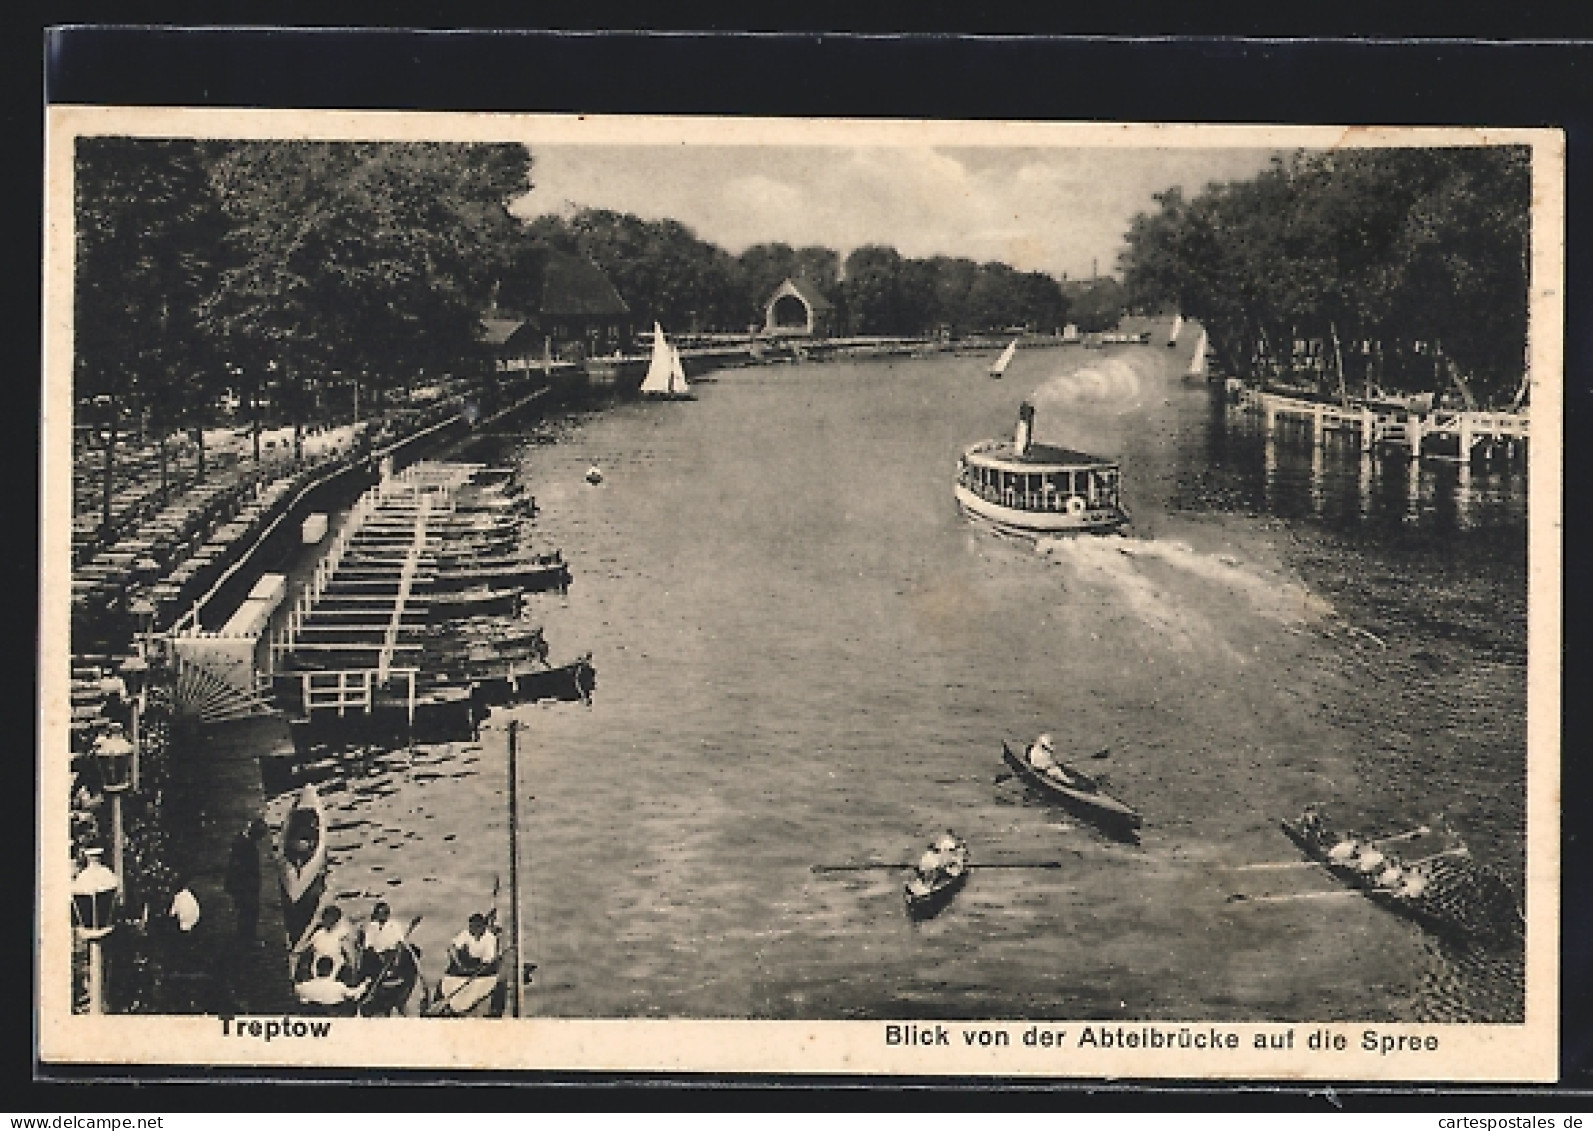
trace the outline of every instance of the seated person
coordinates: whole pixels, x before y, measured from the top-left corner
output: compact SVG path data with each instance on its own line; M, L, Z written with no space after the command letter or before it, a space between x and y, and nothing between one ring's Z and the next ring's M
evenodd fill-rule
M944 866L945 860L937 842L926 850L920 858L916 866L917 874L926 880L931 880L939 874Z
M1054 757L1054 749L1052 736L1048 734L1041 734L1030 748L1027 756L1030 765L1037 770L1048 775L1054 775L1060 772Z
M312 968L318 967L320 958L326 957L333 960L335 976L347 978L355 970L355 936L353 927L343 916L337 906L328 906L323 909L320 923L311 934L307 944Z
M478 913L470 916L467 927L452 940L449 946L449 972L461 976L476 976L492 973L496 968L498 953L496 934L488 930L485 916Z
M361 967L365 973L378 972L395 960L400 947L405 944L407 931L390 917L390 906L384 901L379 901L373 908L371 918L361 933L362 948Z
M334 977L335 961L331 956L321 955L315 961L313 978L295 984L295 995L301 1004L324 1010L346 1005L363 997L370 984L368 979L357 986L350 986Z

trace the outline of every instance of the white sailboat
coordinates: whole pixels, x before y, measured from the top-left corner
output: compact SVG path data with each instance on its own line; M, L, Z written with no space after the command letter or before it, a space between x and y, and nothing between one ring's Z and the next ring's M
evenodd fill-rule
M691 399L692 395L686 381L678 351L666 342L660 323L655 322L653 348L649 368L639 391L645 396L663 399Z
M693 396L686 378L682 360L678 347L671 347L671 362L669 394L678 399L689 399Z
M1187 375L1191 377L1206 377L1208 373L1208 359L1209 341L1207 332L1202 326L1191 360Z
M989 376L993 378L1001 378L1014 356L1019 342L1015 338L1005 349L989 369Z

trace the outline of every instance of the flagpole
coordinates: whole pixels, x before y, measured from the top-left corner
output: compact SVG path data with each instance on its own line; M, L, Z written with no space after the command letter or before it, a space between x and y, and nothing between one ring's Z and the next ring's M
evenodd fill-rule
M508 834L509 850L510 926L509 1003L510 1015L517 1018L522 1015L521 984L520 894L518 880L518 810L517 755L519 719L510 718L508 725Z

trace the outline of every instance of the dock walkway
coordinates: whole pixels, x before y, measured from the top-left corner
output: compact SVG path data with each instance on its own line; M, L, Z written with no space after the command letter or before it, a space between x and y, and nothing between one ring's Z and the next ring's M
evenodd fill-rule
M172 864L198 900L202 914L191 939L173 938L160 956L159 1003L162 1012L224 1015L280 1013L296 1008L292 998L276 851L277 829L261 844L260 915L257 931L258 945L249 946L237 939L235 908L223 885L232 842L249 821L266 813L260 767L260 752L292 747L287 724L280 716L261 716L207 726L202 743L190 740L173 742L171 801L175 814Z
M1274 431L1280 421L1304 422L1310 427L1313 444L1322 444L1329 432L1347 433L1357 438L1362 451L1393 450L1420 457L1456 459L1467 463L1478 450L1501 446L1512 452L1529 439L1529 417L1525 411L1432 410L1428 412L1365 404L1345 405L1303 399L1247 388L1241 396L1241 405L1261 414L1268 434ZM1439 440L1444 451L1424 450L1424 441ZM1452 444L1455 453L1446 451Z

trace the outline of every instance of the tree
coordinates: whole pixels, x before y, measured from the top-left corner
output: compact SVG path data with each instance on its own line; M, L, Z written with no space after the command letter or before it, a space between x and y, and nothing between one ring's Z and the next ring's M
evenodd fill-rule
M852 252L847 258L841 291L846 309L850 331L855 334L888 334L897 332L900 316L900 276L903 259L895 249L876 245L865 245Z
M517 228L506 207L527 189L532 158L523 146L513 144L272 142L238 142L214 163L211 177L230 226L225 239L226 266L206 311L223 354L243 371L254 392L269 382L289 398L335 371L362 374L379 388L395 386L427 368L448 366L475 354L475 323Z
M1157 196L1158 211L1136 217L1128 230L1121 262L1131 302L1167 301L1206 324L1216 351L1233 371L1273 372L1294 366L1293 343L1300 338L1329 342L1332 365L1343 389L1349 357L1364 343L1356 364L1367 382L1403 389L1433 388L1446 362L1471 379L1485 396L1503 397L1519 384L1525 345L1531 172L1526 150L1507 147L1348 150L1282 159L1249 181L1210 186L1187 203L1176 189Z
M106 434L101 520L110 523L115 443L123 416L130 411L149 420L157 438L163 490L166 485L165 436L186 421L191 407L204 402L213 390L202 378L209 364L199 310L215 279L215 257L222 219L206 177L207 147L204 142L119 138L78 138L75 155L74 384L78 401L91 404Z

